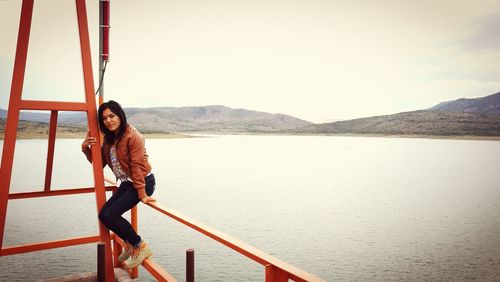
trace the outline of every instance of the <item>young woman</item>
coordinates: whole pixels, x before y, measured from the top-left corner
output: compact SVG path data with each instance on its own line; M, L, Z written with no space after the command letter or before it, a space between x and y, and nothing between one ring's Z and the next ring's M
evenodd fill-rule
M108 165L120 182L119 188L105 204L99 214L99 218L102 223L127 243L126 249L117 259L124 264L126 268L132 268L138 266L147 258L152 255L152 251L135 231L127 220L123 218L122 214L134 207L141 201L145 203L156 201L151 196L155 189L155 180L146 152L144 138L136 129L127 123L126 116L121 106L117 102L110 100L99 107L98 113L99 127L104 136L104 141L101 148L103 167ZM88 160L92 162L90 146L95 145L97 141L95 137L87 137L82 144L82 149Z

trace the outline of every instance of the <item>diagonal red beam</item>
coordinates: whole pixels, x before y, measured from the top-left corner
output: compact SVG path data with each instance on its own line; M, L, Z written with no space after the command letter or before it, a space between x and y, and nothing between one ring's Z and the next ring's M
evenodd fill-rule
M94 193L96 189L92 188L73 188L71 189L62 189L47 191L25 192L17 193L13 193L9 194L9 200L19 199L34 198L42 197L57 196L71 195L75 194ZM114 186L106 186L105 189L107 191L112 191L117 188Z
M9 247L4 248L0 251L0 255L3 256L19 254L24 253L44 250L56 248L65 247L83 244L99 242L101 238L98 236L89 236L85 237L73 238L63 240L43 242Z
M95 91L93 78L91 54L87 15L86 3L85 0L76 0L76 5L82 61L83 74L84 78L85 97L89 130L90 136L95 137L100 140L99 135L97 117L97 110L95 96ZM101 156L100 143L99 140L96 145L92 146L92 153L96 201L97 211L98 213L106 202L106 196L104 186L104 179ZM112 282L115 280L113 266L111 244L109 232L103 224L99 222L99 232L101 237L101 241L105 243L105 282Z
M11 180L16 137L19 117L20 105L22 93L25 71L27 56L29 38L33 9L34 0L24 0L22 4L21 13L16 52L11 89L5 132L0 173L0 247L2 247L5 227L8 198Z

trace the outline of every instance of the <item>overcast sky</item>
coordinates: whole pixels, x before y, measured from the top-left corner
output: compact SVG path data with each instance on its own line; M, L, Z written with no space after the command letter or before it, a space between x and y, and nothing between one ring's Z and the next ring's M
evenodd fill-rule
M231 107L286 114L315 122L362 117L428 108L440 102L465 97L474 98L500 92L500 0L421 0L417 1L391 0L372 1L298 0L218 0L153 0L147 1L111 0L110 58L105 77L105 99L117 100L127 107L223 105ZM71 101L83 101L83 83L74 0L36 0L35 4L23 98ZM0 108L7 108L10 90L21 4L19 0L0 0ZM93 48L95 83L97 89L98 45L98 0L87 2Z

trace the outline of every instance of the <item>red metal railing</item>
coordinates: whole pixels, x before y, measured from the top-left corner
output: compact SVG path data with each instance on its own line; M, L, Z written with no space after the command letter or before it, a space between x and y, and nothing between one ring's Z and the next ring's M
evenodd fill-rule
M157 202L147 204L152 208L169 217L201 233L247 257L264 266L266 275L266 281L288 281L288 279L295 281L324 281L315 276L276 258L260 250L219 231L196 221L178 212L172 210ZM100 236L86 236L88 237L73 238L55 241L37 243L3 248L0 253L0 256L4 256L56 248L92 243L96 243L100 241ZM9 194L9 199L22 199L36 197L60 196L95 192L93 188L82 188L80 189L73 189L57 190L49 192L39 192L15 193ZM174 277L151 259L148 259L143 262L142 266L159 281L177 281ZM118 258L125 244L117 235L111 234L113 245L114 266L119 268ZM132 210L131 217L132 224L137 231L137 206ZM137 278L137 268L131 272L133 278ZM115 186L107 186L106 190L114 190Z
M315 276L276 258L260 250L206 225L198 222L180 213L170 209L158 202L154 202L147 205L169 217L201 233L247 257L264 266L266 275L266 281L288 281L288 279L295 281L324 281ZM3 248L0 253L1 256L11 255L23 253L90 243L96 243L100 241L100 236L88 236L86 237L74 238L48 242L44 242ZM48 192L37 192L15 193L9 194L10 200L38 197L60 196L95 192L94 188L81 188L77 189L72 189L56 190ZM159 281L177 281L174 277L151 259L148 259L143 262L142 266ZM125 244L117 235L111 234L113 245L114 266L119 268L118 258ZM137 206L132 210L131 217L131 223L137 231ZM133 278L138 278L138 272L135 268L131 274ZM107 191L116 189L116 186L106 186Z
M265 282L276 281L287 281L290 279L294 281L323 281L323 280L294 266L286 263L260 250L234 238L215 229L198 222L180 213L167 208L158 202L147 203L150 206L161 213L203 234L245 256L264 266L265 268ZM160 279L161 277L155 276L155 278ZM169 281L168 279L162 281Z

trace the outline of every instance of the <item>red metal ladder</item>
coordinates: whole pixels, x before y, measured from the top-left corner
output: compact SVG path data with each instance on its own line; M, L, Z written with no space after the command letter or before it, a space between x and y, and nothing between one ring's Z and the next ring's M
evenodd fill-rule
M87 114L90 136L97 137L99 136L91 57L86 5L85 0L75 0L76 4L84 80L85 102L67 102L23 100L22 95L32 17L33 12L34 0L23 0L14 67L2 155L0 174L0 256L10 255L95 242L105 242L105 265L106 281L115 281L114 275L110 236L109 231L99 222L99 235L66 239L57 241L37 243L19 246L7 247L3 246L8 201L14 199L64 195L95 192L97 211L104 205L106 198L100 148L100 144L92 146L93 166L93 171L95 187L50 191L58 111L81 111ZM38 110L51 111L46 172L44 190L40 191L24 193L9 193L10 187L19 116L21 110Z

